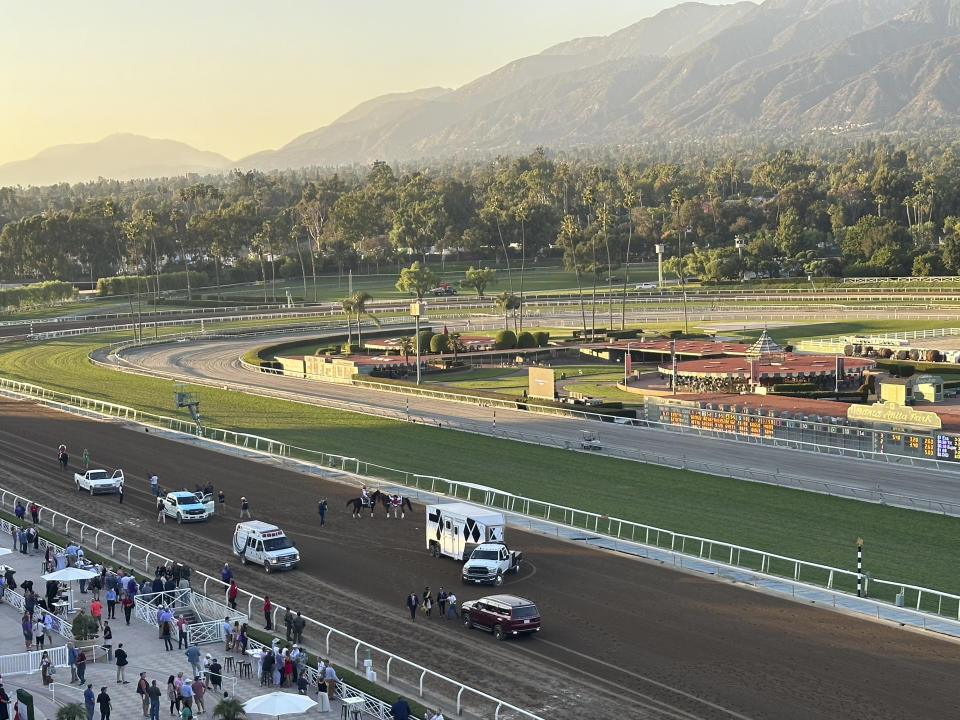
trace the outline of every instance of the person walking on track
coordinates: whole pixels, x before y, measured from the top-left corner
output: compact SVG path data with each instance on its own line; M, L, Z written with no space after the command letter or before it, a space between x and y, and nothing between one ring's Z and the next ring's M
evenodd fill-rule
M240 502L241 502L240 517L242 519L245 513L249 520L251 516L249 508L249 503L246 497L241 497Z

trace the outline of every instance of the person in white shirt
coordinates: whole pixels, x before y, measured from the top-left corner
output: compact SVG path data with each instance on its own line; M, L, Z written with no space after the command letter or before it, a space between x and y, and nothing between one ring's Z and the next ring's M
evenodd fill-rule
M459 612L457 606L457 599L455 594L452 591L447 594L447 612L446 614L448 619L451 615L459 617Z

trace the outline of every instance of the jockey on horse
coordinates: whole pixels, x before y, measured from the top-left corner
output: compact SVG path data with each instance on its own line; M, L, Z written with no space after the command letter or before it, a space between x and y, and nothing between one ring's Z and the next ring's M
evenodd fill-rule
M58 448L58 460L63 468L66 469L68 463L68 459L66 447L65 443L61 443Z
M361 490L361 501L363 506L371 506L371 500L367 486L363 483Z

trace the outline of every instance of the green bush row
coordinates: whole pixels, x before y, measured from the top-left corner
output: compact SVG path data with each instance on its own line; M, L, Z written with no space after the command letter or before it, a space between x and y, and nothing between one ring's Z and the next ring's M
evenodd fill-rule
M48 281L15 288L0 289L0 307L7 309L19 309L32 306L49 304L75 298L77 294L75 289L71 283L56 281Z
M156 288L156 275L131 276L125 275L100 278L97 283L97 292L101 297L134 294L138 292L147 293ZM187 271L160 273L160 290L178 290L187 288ZM209 279L205 273L194 271L190 271L189 275L191 287L199 287L209 284Z

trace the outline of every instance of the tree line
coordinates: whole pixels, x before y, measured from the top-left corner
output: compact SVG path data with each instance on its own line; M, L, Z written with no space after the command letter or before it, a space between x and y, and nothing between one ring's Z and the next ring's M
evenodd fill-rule
M525 275L532 265L553 257L574 273L581 288L627 280L630 264L655 259L660 244L670 272L715 281L745 277L935 275L960 272L960 144L874 138L852 147L766 149L708 154L687 146L685 156L667 161L651 157L624 159L553 156L541 149L521 157L435 167L395 168L384 162L334 173L317 170L277 173L235 171L229 175L0 189L0 278L4 281L90 281L113 276L149 276L159 292L164 274L176 273L190 296L197 273L215 283L299 278L309 300L308 281L322 273L358 270L395 272L413 260L435 265L437 252L455 253L465 259L494 258L507 291L523 296Z

